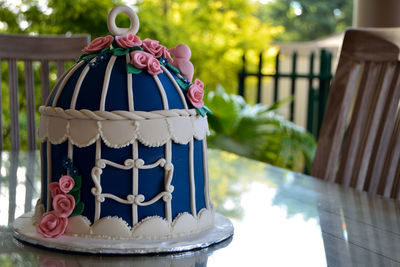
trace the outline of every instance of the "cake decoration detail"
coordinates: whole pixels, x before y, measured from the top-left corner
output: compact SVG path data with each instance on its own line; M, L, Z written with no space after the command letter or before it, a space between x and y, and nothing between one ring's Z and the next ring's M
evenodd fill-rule
M192 84L193 70L187 67L190 62L190 48L180 44L170 51L158 41L147 38L142 41L137 35L138 21L131 20L131 29L123 30L117 27L109 26L110 35L97 38L85 48L77 63L60 78L44 106L40 107L39 136L41 143L43 189L34 220L39 222L36 230L46 237L58 237L63 234L106 239L144 239L159 240L192 234L213 227L214 211L209 197L206 136L209 132L206 114L209 110L203 103L204 85L198 78ZM116 19L114 10L127 11L129 17L137 17L131 9L117 7L110 12L109 20Z
M179 69L179 70L183 77L187 79L190 83L192 81L194 72L194 68L192 63L190 62L191 52L190 48L186 45L184 44L180 44L175 47L176 48L169 49L169 53L170 51L174 56L172 64L175 68Z
M80 201L81 177L77 169L73 165L71 159L67 158L63 160L62 167L64 173L70 173L73 177L66 174L61 176L58 182L53 182L49 184L49 189L51 193L53 211L50 211L42 215L37 230L41 234L46 237L57 237L63 234L68 224L68 220L61 220L61 218L66 218L79 215L83 212L84 206L83 202Z

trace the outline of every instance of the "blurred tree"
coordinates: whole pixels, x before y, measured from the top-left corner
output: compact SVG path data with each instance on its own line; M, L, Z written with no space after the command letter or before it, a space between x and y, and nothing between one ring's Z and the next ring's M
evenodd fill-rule
M157 39L167 47L173 47L180 43L186 43L192 50L192 61L195 67L195 76L203 80L209 89L215 88L219 83L232 92L236 90L237 72L240 67L240 59L243 51L249 49L262 50L273 38L277 34L282 31L282 27L276 26L263 22L254 15L257 10L257 4L250 0L239 1L233 0L224 1L212 0L138 0L135 7L140 20L140 28L138 34L142 39L147 38ZM22 4L13 8L8 4L9 1L0 0L0 28L0 32L46 34L66 34L89 33L94 38L108 33L106 24L108 12L113 7L124 2L121 0L110 0L106 1L98 0L49 0L46 7L39 0L22 0ZM129 22L127 16L119 15L117 19L117 24L128 28Z
M352 18L353 0L322 0L318 1L312 0L273 0L266 3L267 4L258 3L259 7L257 13L257 17L264 21L273 25L283 26L286 30L277 35L275 41L308 41L323 37L335 33L340 32L352 25Z

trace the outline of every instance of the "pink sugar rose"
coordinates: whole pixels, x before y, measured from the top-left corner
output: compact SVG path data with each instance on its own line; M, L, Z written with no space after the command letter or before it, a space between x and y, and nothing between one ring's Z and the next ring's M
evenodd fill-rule
M118 45L122 48L127 49L125 48L130 48L136 46L141 46L142 44L141 38L133 34L128 34L124 36L116 36L115 39Z
M157 58L164 57L168 59L171 63L173 61L167 48L159 43L159 41L146 38L142 43L142 47L144 50L145 51L153 55Z
M193 106L197 108L200 108L204 106L203 98L204 94L204 84L200 80L196 79L194 83L189 88L188 93L187 95Z
M150 57L154 57L152 55L146 52L137 50L138 51L133 51L131 54L131 64L137 68L141 69L145 69L149 60Z
M74 209L75 204L75 200L73 196L69 194L58 194L60 195L56 195L53 199L53 207L55 212L57 216L61 217L66 218L71 214Z
M52 211L51 212L45 213L42 217L37 227L37 231L45 237L50 238L56 238L60 236L64 233L68 223L68 219L65 217L61 217L57 216L56 212Z
M101 50L110 46L113 40L113 37L110 35L108 35L104 37L99 37L95 39L86 47L82 50L84 52L89 54L93 54Z
M195 79L194 84L201 88L202 89L204 89L204 84L201 80L197 79Z
M73 188L75 184L74 180L71 176L65 175L59 179L59 185L60 189L63 193L67 193L71 191Z
M63 193L60 187L58 182L53 182L49 184L49 189L51 193L52 198L54 198L56 195L61 194Z
M161 68L161 66L158 60L153 57L152 57L148 59L147 69L148 73L152 75L156 75L161 73L163 72Z

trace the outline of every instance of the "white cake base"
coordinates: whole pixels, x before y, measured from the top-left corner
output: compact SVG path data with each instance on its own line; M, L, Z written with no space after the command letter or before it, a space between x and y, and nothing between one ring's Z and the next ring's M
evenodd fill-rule
M185 237L174 238L167 240L158 241L154 240L114 240L77 237L64 235L58 238L45 238L36 231L36 227L32 223L32 213L27 213L16 219L13 225L13 236L19 240L35 245L42 246L47 248L75 252L79 252L97 254L138 254L161 253L170 253L186 251L196 249L204 248L223 241L233 235L233 226L229 219L219 214L215 214L215 222L214 227L203 232Z

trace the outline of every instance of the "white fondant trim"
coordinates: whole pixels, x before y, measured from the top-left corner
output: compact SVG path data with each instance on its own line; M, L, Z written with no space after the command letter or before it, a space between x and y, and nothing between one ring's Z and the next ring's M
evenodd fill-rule
M172 162L172 144L170 139L166 144L165 147L165 156L166 162L167 164L171 164L171 166L173 166L171 160ZM166 219L169 224L172 223L172 210L171 203L172 195L171 198L166 200L165 207L165 215ZM165 170L164 179L164 183L172 183L169 181L173 178L171 176L170 178L169 171L167 170Z
M164 202L169 202L172 198L172 193L174 188L171 184L174 169L172 163L167 163L167 161L162 158L151 164L146 165L142 159L135 159L137 160L129 159L125 160L123 165L104 159L96 159L96 166L92 168L91 175L95 186L90 190L95 197L95 222L100 218L100 208L101 203L105 201L105 198L110 198L120 203L127 204L134 204L138 206L147 206L152 204L162 198ZM164 168L167 173L167 178L164 185L165 190L159 193L151 199L147 201L144 201L145 199L144 195L140 194L134 195L128 195L126 199L120 198L112 194L106 193L102 193L102 189L100 180L103 169L108 165L117 168L126 170L134 168L141 169L150 169L159 166Z
M35 226L39 224L40 220L43 215L45 211L45 208L43 204L41 203L42 201L43 200L39 199L38 200L35 207L34 213L32 217L32 221Z
M127 91L128 101L129 111L134 111L134 103L132 83L132 73L127 72ZM130 57L129 53L127 54L126 55L126 62L127 64L130 63Z
M44 172L44 149L43 144L44 143L40 142L40 152L41 150L40 156L40 160L41 176L41 189L39 201L40 200L42 201L44 198L44 187L45 183L47 183L47 174L45 178ZM46 181L44 180L45 179L46 179Z
M204 197L205 201L206 209L210 209L210 202L211 202L209 194L209 182L208 165L207 150L207 146L206 139L204 139L202 140L203 150L203 162L204 180Z
M101 158L101 141L99 138L96 142L96 149L95 162L99 161ZM96 200L95 203L95 216L94 214L95 221L99 218L100 218L101 207L101 203ZM100 185L101 179L100 174L101 176L102 171L101 169L99 170L96 169L96 171L100 171L100 173L99 174L95 173L95 175L98 175L98 179L97 180ZM94 169L92 169L92 178L94 173ZM92 189L92 194L93 192L93 187ZM100 191L101 193L101 189L100 187Z
M188 109L188 105L187 104L184 96L182 92L182 91L172 75L166 67L161 66L162 69L166 74L170 80L173 84L181 99L183 105L186 110Z
M82 83L91 67L87 64L81 73L76 83L71 101L70 107L71 109L75 109L76 103L80 90ZM92 62L96 61L96 57L89 62L94 63Z
M69 109L65 110L59 107L54 107L42 106L38 108L42 116L58 117L65 119L81 119L106 120L140 120L157 119L175 117L182 117L199 116L195 109L183 110L185 109L156 110L148 112L142 111L126 111L122 110L108 111L91 111L86 109L78 110Z
M85 147L92 144L101 137L106 145L113 148L120 148L131 144L136 140L149 147L157 147L165 144L171 140L180 144L187 144L193 137L200 141L209 133L207 119L198 115L192 116L165 117L161 119L133 120L105 120L77 119L66 119L62 117L50 116L42 115L39 121L39 138L41 142L48 140L53 144L60 144L69 139L73 145L80 147Z
M91 225L89 220L83 216L76 216L68 218L68 227L65 234L91 238L108 239L116 239L123 240L127 239L138 240L161 240L165 239L185 236L203 231L212 227L214 223L214 210L202 209L199 213L197 219L187 212L177 215L171 224L170 224L164 219L158 216L147 217L142 220L133 227L129 227L127 223L122 218L116 217L103 217Z
M54 107L57 105L58 99L61 94L63 90L65 85L70 78L75 72L75 71L85 63L87 63L86 62L82 60L74 65L66 75L64 79L62 81L57 91L53 101L52 104L53 108Z
M138 168L132 168L132 173L133 171L132 177L133 181L132 182L132 194L134 195L138 195ZM134 202L132 205L132 224L135 225L138 221L138 207ZM132 145L132 151L133 159L134 161L138 159L138 145L137 140L135 140Z
M47 155L46 154L47 160L47 197L46 210L47 212L50 210L51 200L51 196L49 188L49 185L51 181L52 172L52 168L51 151L51 144L48 140L46 143L46 147Z
M116 58L116 56L112 56L107 65L106 72L105 72L103 85L100 103L100 110L103 111L105 110L105 103L109 85L110 78L112 71Z
M190 202L191 210L193 217L197 218L196 205L195 187L194 174L194 142L192 138L189 143L189 169L190 189Z
M168 101L165 90L162 84L157 75L152 75L153 78L159 90L162 100L164 110L169 110Z
M71 68L68 69L68 70L64 72L60 78L57 77L57 81L55 86L54 86L52 91L61 83L66 75L73 69ZM52 96L52 92L47 96L45 103L46 106L49 105L50 100Z

